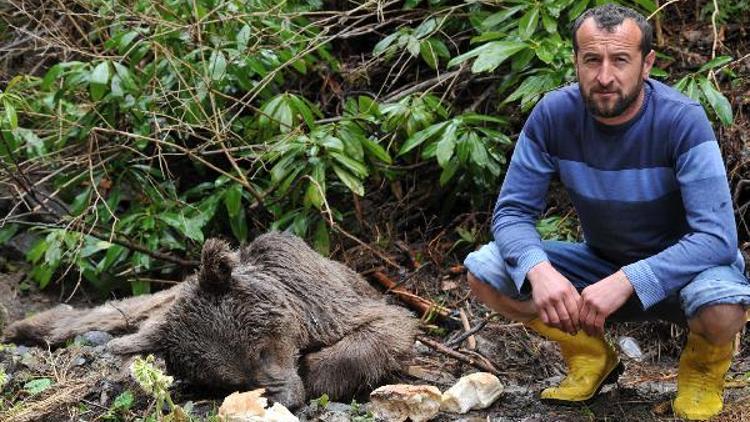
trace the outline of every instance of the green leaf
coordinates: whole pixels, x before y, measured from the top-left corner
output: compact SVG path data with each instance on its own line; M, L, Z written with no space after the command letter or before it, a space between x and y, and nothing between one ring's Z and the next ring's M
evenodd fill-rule
M240 50L244 50L247 46L249 42L251 35L251 29L249 25L245 24L237 34L236 36L237 48Z
M16 110L13 104L7 99L3 99L3 103L5 114L6 119L11 130L15 130L18 126L18 119Z
M569 19L572 21L582 14L587 7L591 0L578 0L569 10Z
M701 73L724 65L731 62L733 59L729 56L719 56L704 64L696 73Z
M479 73L485 71L491 71L495 69L504 61L511 56L527 47L527 44L519 42L499 41L496 41L485 44L490 46L482 52L473 64L472 69L472 73Z
M652 0L635 0L635 4L636 3L641 6L650 14L656 11L658 7L657 7L656 3Z
M377 159L387 164L392 164L392 159L383 147L376 142L368 138L362 138L361 141L363 147L367 150L369 154L373 156Z
M106 250L113 246L113 244L109 242L102 240L96 240L94 243L88 244L82 248L80 253L80 257L84 258L93 255L99 251Z
M90 84L90 93L93 100L98 100L102 98L106 92L108 86L110 75L109 61L103 61L96 66L92 71L89 78Z
M209 60L208 69L208 75L211 80L217 81L222 79L226 73L227 62L225 56L221 51L216 50L212 52Z
M471 158L474 165L481 167L486 167L489 162L489 156L484 146L477 135L473 133L468 137L468 141L471 146Z
M247 239L248 231L246 220L246 213L243 207L239 212L233 216L230 216L229 220L231 229L234 236L241 242L243 242Z
M46 378L39 378L26 382L22 388L27 391L30 395L35 395L40 393L46 390L51 387L54 383L52 379Z
M319 163L314 166L310 178L313 180L309 180L304 199L304 203L307 207L311 205L318 209L321 209L324 201L326 185L325 184L325 164Z
M713 109L714 110L724 126L728 126L732 124L733 120L733 114L730 102L728 100L721 92L717 90L711 82L706 78L701 78L700 83L701 88L706 98Z
M129 390L127 390L117 396L113 402L111 406L112 409L123 410L128 410L133 406L134 402L134 394Z
M50 89L55 81L62 75L64 71L64 67L60 64L56 64L49 69L45 75L42 82L41 88L46 91Z
M651 77L664 78L668 77L668 73L664 70L656 67L652 67L650 74Z
M240 184L236 183L231 186L225 190L223 198L226 209L230 217L236 216L242 209L242 195L243 189Z
M535 32L537 28L539 19L539 7L534 7L523 15L519 21L519 34L522 40L526 40L530 38Z
M413 57L417 57L419 55L420 51L420 44L419 40L415 37L413 36L409 36L407 44L407 49L409 52Z
M438 163L441 167L445 167L448 161L452 158L456 143L456 132L458 125L454 120L446 129L443 133L439 142L437 143L436 156Z
M453 58L448 62L447 67L452 67L461 63L469 59L480 55L484 53L488 49L492 48L492 43L486 43L482 45L467 52L457 56Z
M441 132L450 122L449 121L445 121L440 123L435 124L423 130L416 133L405 142L399 151L398 156L404 155L424 142L434 136Z
M335 173L340 180L354 193L360 196L364 196L365 191L362 182L346 170L342 168L335 164L332 165L332 166Z
M137 279L130 282L131 286L131 292L133 296L137 296L151 293L151 284L149 281L139 280Z
M437 55L429 41L430 40L423 40L420 44L420 54L422 58L427 64L431 69L437 69L438 59Z
M454 176L460 166L458 160L454 159L448 162L443 168L439 181L440 186L445 186Z
M9 241L15 235L18 230L20 226L16 224L8 224L1 228L0 229L0 245L2 245Z
M420 39L430 34L437 29L437 19L433 17L425 20L413 31L413 36Z
M335 152L331 152L331 156L339 163L345 166L348 170L352 172L356 175L361 178L365 177L370 173L367 167L361 163L341 153Z
M487 30L496 26L505 21L510 17L516 13L528 7L524 5L518 5L490 15L482 21L481 25L482 29Z
M549 34L553 34L557 33L557 21L551 16L546 13L542 13L542 22L545 29Z
M377 56L383 53L398 37L402 33L396 32L387 36L380 41L374 46L373 51L373 55Z
M325 256L330 255L330 239L327 225L324 220L319 220L316 226L315 230L313 234L313 248L319 253Z

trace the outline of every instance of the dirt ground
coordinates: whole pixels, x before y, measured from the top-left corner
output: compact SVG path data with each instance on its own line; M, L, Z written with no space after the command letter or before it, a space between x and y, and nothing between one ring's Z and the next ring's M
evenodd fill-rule
M483 359L493 365L506 391L490 409L459 415L439 414L437 421L555 421L610 420L669 421L674 420L670 405L676 391L676 368L684 332L676 326L661 322L621 324L610 329L613 340L623 335L635 338L644 353L641 362L625 358L626 370L617 383L604 388L599 396L585 406L571 407L544 404L538 400L538 392L561 379L563 369L556 345L526 331L523 326L492 317L474 337L476 344L475 351L467 350L465 342L455 349L463 355ZM136 420L154 412L154 401L133 382L128 373L129 362L106 353L102 344L110 338L105 335L93 333L56 350L37 347L3 345L0 349L0 366L6 375L0 410L0 420L27 421L67 421ZM415 356L406 366L405 373L391 382L434 385L444 391L461 376L478 370L418 341L415 345ZM745 335L728 375L724 412L715 421L744 421L750 419L750 340ZM22 274L0 275L0 301L8 322L52 306L59 300L52 291L39 293L31 289L19 290ZM211 391L194 391L178 381L171 393L176 403L190 407L198 420L213 419L222 397L211 397ZM332 404L324 411L314 404L297 411L302 420L367 420L367 405L353 407L349 404ZM486 309L467 298L462 273L443 279L443 286L451 289L450 294L464 299L464 308L471 321L482 321L488 314ZM459 324L450 321L423 323L423 330L428 339L442 344L464 331ZM134 395L128 409L117 408L117 398L127 391ZM361 404L367 401L367 396L356 398ZM47 386L40 391L37 382Z

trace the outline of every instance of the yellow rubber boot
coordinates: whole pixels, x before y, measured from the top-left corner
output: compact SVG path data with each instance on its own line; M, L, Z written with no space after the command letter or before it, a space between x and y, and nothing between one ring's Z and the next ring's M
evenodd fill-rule
M690 420L705 420L721 412L723 405L723 392L725 375L730 365L734 347L733 342L718 346L709 343L705 338L697 334L690 333L684 350L681 355L679 366L677 395L673 405L675 416Z
M548 388L542 391L541 400L572 404L585 401L593 397L605 383L616 381L623 369L616 352L602 337L593 337L580 330L576 335L568 334L561 330L545 325L540 319L535 319L525 324L529 327L546 338L559 343L561 352L568 369L567 375L557 387Z

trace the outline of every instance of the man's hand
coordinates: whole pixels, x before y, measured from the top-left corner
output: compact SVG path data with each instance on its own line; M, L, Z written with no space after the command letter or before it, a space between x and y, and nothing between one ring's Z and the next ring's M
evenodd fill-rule
M635 290L625 274L621 270L593 284L588 286L581 293L580 324L586 333L593 336L598 336L603 335L604 323L607 318L624 304Z
M579 316L580 296L574 286L548 262L545 261L535 266L527 273L527 277L532 287L532 298L542 321L546 324L562 330L570 334L575 334L580 327L579 322Z

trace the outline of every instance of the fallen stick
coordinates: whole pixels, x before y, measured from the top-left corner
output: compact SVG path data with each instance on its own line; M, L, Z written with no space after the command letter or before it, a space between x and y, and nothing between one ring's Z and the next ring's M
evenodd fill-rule
M398 287L396 283L383 273L379 271L375 271L373 276L377 281L395 295L412 309L420 312L423 317L433 314L441 320L451 319L452 310L427 299L421 297Z
M466 313L463 308L459 308L459 314L461 322L465 331L465 332L469 332L472 328L468 319ZM466 348L472 351L476 349L476 338L472 334L468 334L466 338L467 344Z
M467 356L464 354L451 349L438 342L435 341L424 336L417 336L417 340L437 351L474 367L483 371L485 371L497 376L501 375L499 371L488 363L485 359L480 360Z

